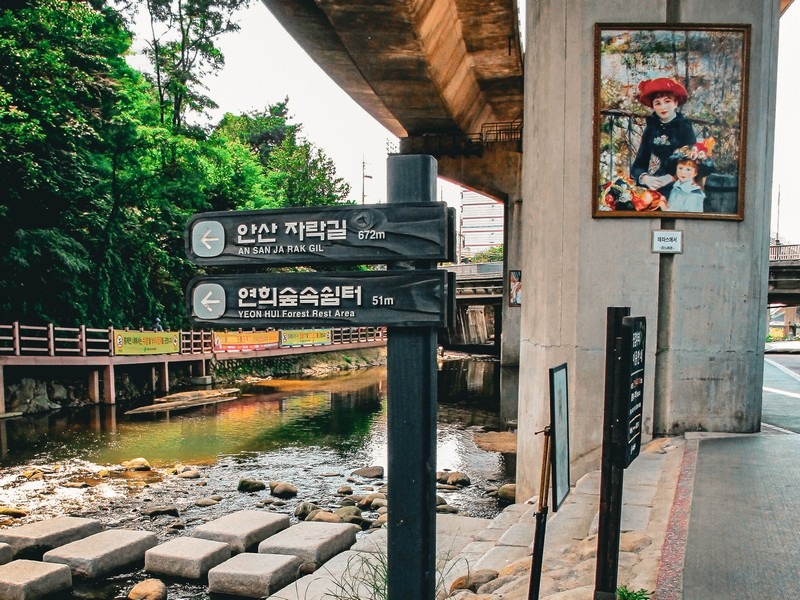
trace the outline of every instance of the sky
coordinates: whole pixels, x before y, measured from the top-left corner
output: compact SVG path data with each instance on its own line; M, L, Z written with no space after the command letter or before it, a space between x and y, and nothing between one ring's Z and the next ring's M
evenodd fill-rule
M797 75L800 55L800 0L795 0L792 6L785 12L780 21L780 32L776 110L771 231L774 237L776 234L783 243L800 243L800 145L797 141L800 137L800 112L796 101L800 95L800 79Z
M351 185L350 198L358 202L381 203L386 201L386 166L387 148L397 147L398 140L351 99L312 61L259 0L254 0L249 8L239 16L240 31L223 37L219 43L227 64L220 73L207 81L211 96L221 107L212 113L212 122L218 121L225 112L239 113L262 109L288 96L290 113L296 123L301 123L306 137L334 161L338 175ZM796 75L800 53L800 0L798 0L781 16L776 113L771 232L773 236L778 235L783 243L800 243L800 143L800 112L796 107L800 86ZM459 198L460 187L439 180L440 199L453 203Z

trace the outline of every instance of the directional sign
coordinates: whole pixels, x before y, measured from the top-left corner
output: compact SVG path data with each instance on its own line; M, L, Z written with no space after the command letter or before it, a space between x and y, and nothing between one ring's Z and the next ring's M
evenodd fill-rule
M439 270L306 273L275 273L197 277L189 283L187 294L188 313L196 324L216 327L259 328L290 326L434 326L444 326L448 314L449 298L454 292L448 285L447 272Z
M625 317L623 321L624 333L624 348L628 350L627 355L622 357L630 362L629 375L626 379L627 388L625 394L628 401L624 415L627 423L624 465L626 469L640 453L642 432L642 416L644 381L646 329L646 317Z
M385 205L318 207L247 211L210 212L194 215L187 224L185 243L188 259L199 265L267 265L271 266L356 263L380 263L398 260L420 260L453 261L455 244L454 211L441 201L390 206Z

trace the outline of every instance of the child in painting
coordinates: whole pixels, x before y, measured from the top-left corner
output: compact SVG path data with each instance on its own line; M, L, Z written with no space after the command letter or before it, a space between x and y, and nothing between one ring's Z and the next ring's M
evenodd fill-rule
M691 146L686 146L679 149L670 157L670 161L674 166L676 181L673 186L668 199L668 207L664 209L675 212L703 212L703 203L705 196L701 183L713 169L713 164L710 157L710 149L713 145L713 140L709 139L704 142Z
M636 156L631 169L631 176L635 183L650 190L659 192L667 198L670 194L675 177L668 171L668 160L676 149L686 146L693 146L696 142L696 135L689 120L678 109L688 100L688 93L683 85L669 78L657 78L639 82L637 100L654 111L646 119L646 124Z

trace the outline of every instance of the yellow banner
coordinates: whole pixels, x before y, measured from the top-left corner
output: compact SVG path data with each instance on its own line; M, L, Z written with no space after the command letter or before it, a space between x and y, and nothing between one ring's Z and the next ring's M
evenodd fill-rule
M114 330L114 355L135 355L168 354L178 353L180 349L180 332L165 331L161 332Z
M279 331L265 331L263 332L244 332L240 333L226 332L214 332L214 351L236 351L259 350L279 347Z
M312 330L281 330L281 346L284 347L308 345L322 345L332 343L332 329L314 329Z

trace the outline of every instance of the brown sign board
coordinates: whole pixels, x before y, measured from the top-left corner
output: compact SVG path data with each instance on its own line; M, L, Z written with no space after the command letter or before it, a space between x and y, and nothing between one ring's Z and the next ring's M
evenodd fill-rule
M452 304L449 299L453 294L447 272L439 270L409 270L405 271L378 271L269 273L196 277L189 283L187 291L187 311L194 323L200 326L243 328L345 326L375 326L434 327L445 326Z
M330 264L368 264L412 260L453 261L455 253L454 211L444 201L395 205L365 205L210 212L195 215L188 221L184 239L187 257L200 266L249 265L280 266Z

